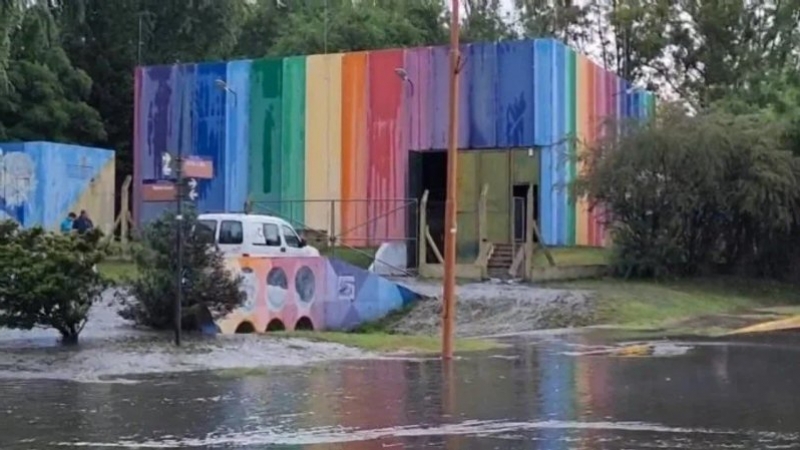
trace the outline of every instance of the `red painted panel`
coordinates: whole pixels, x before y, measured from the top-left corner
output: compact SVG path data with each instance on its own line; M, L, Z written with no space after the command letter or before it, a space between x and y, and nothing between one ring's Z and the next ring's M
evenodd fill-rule
M368 213L369 223L367 227L371 244L375 245L390 239L403 239L405 235L405 213L404 202L408 160L403 127L403 98L405 90L404 82L395 70L404 66L404 53L401 49L370 52L368 59L369 98L368 109L368 132L369 166L367 175Z

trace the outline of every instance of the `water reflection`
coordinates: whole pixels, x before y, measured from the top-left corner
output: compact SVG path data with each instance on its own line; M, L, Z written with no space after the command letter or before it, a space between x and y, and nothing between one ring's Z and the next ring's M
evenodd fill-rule
M0 449L41 449L83 446L94 448L274 448L311 449L328 448L352 450L383 448L500 449L747 448L800 448L800 412L794 396L800 374L798 344L784 337L770 345L698 343L692 353L670 358L570 357L579 339L520 344L509 351L461 358L446 365L434 359L355 361L298 368L274 368L255 373L188 373L141 378L137 383L79 383L51 380L0 380Z

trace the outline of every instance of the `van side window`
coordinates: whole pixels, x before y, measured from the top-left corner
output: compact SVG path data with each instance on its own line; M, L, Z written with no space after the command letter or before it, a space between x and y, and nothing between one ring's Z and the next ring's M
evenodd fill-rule
M299 243L299 239L295 233L290 227L283 225L282 227L284 238L286 242L287 246L294 248L299 248L300 247Z
M277 247L281 246L281 242L279 230L278 226L274 224L263 224L263 232L265 237L266 245L269 246L273 246Z
M200 241L212 244L215 242L217 227L217 220L199 220L196 227L196 234Z
M240 221L223 220L220 225L220 230L218 244L243 244L243 227Z

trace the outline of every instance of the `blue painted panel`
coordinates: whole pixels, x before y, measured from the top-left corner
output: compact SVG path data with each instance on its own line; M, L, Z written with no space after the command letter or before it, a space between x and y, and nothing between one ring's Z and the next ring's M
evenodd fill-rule
M546 245L553 245L557 242L556 231L556 223L557 217L556 206L553 201L554 195L553 186L556 180L554 161L552 148L555 140L553 119L556 113L553 102L554 89L553 76L555 61L555 41L548 39L534 40L534 112L535 124L534 131L535 145L541 148L540 155L540 169L541 175L540 186L540 217L542 237Z
M534 130L534 40L502 42L497 45L497 109L495 115L497 142L497 146L502 148L515 147L533 147L535 141Z
M247 189L249 170L249 106L251 61L235 61L227 64L227 84L230 89L226 94L226 143L225 154L226 166L219 172L224 172L225 187L225 206L227 211L238 211L243 209L248 194Z
M140 216L141 214L140 223L145 224L156 220L162 217L167 212L174 212L176 209L176 202L148 202L144 201L141 203Z
M472 44L468 46L466 57L469 77L467 80L468 96L470 103L468 113L468 140L467 147L472 149L483 148L497 148L497 130L496 121L494 116L497 109L496 95L497 75L498 71L497 64L497 45L493 43L488 44Z
M226 137L225 133L226 121L226 91L220 87L218 81L227 82L227 67L225 63L214 63L212 64L200 64L196 66L191 123L192 139L194 154L212 161L215 169L214 178L210 180L198 180L197 190L199 195L197 206L199 211L221 212L225 211L225 201L227 161L225 157Z
M169 136L167 151L174 154L180 150L185 155L192 155L196 154L193 138L195 137L193 125L195 104L194 103L196 71L196 65L188 64L173 67L175 84L175 94L171 98L170 113L172 117L173 127Z
M557 245L567 245L569 227L567 221L567 178L569 158L567 140L567 119L568 109L566 104L567 94L567 47L557 41L553 47L554 54L553 87L553 111L554 141L558 143L552 146L552 161L554 168L554 185L551 192L555 215L554 219L554 237Z

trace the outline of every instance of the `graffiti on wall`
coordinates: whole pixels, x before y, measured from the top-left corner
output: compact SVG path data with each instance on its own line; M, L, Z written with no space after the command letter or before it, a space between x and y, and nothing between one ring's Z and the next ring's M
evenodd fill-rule
M48 229L57 229L59 224L70 211L75 212L84 209L89 213L96 225L105 231L114 224L115 175L114 152L109 150L43 142L24 143L0 143L0 220L13 220L25 227L42 226Z
M389 280L339 260L320 257L281 257L275 258L241 257L226 260L230 271L243 276L242 288L246 295L246 301L242 306L217 322L221 333L226 334L248 331L262 332L276 330L305 328L335 330L348 330L364 322L376 320L394 310L402 308L417 299L418 295L408 289Z

